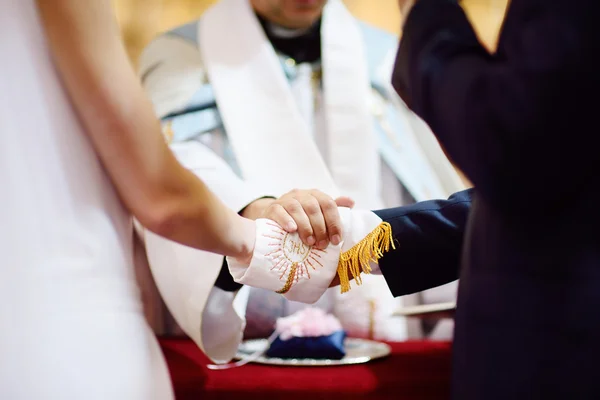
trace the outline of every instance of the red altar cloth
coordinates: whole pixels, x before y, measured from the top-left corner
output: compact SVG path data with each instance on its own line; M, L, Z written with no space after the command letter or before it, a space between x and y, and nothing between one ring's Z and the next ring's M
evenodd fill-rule
M344 399L366 398L371 399L418 400L443 400L449 398L450 386L450 370L451 344L447 342L418 341L399 343L391 343L393 353L386 358L360 365L333 367L285 367L250 364L228 370L209 371L205 366L208 361L201 351L188 339L159 339L166 358L175 390L177 400L238 399L261 399L310 400L335 398Z

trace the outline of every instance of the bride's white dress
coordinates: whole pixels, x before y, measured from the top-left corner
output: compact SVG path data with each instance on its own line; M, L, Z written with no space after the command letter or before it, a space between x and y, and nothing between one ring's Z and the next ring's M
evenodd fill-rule
M133 269L132 252L132 220L122 206L82 129L52 64L33 0L0 0L0 399L21 400L127 400L172 399L172 391L162 353L144 318Z

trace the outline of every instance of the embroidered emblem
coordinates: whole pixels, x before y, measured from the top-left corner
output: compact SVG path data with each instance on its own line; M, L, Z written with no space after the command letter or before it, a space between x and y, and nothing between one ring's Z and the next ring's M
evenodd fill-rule
M264 237L272 239L267 245L274 248L264 256L269 259L273 265L270 270L279 274L279 279L285 282L284 286L276 293L283 294L287 293L301 279L311 279L310 273L318 268L323 266L320 261L322 250L309 246L305 245L297 234L291 234L285 231L277 225L273 223L267 223L271 228L270 232L264 234Z

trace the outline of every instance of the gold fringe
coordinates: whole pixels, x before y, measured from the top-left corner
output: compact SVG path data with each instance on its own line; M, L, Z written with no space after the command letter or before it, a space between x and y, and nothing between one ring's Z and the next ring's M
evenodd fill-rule
M394 241L390 224L386 222L382 222L378 227L371 232L363 239L348 250L342 253L340 257L337 270L340 281L341 293L345 293L351 289L349 275L349 271L352 276L358 285L362 285L361 273L369 274L371 272L370 261L377 262L390 248L395 249Z

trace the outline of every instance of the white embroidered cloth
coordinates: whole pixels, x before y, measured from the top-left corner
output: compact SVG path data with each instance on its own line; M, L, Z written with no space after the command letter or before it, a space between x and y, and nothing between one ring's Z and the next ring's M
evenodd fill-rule
M229 270L235 281L242 284L274 291L283 295L290 300L311 304L317 301L329 287L337 272L341 254L347 252L358 244L363 243L382 226L382 220L371 211L339 208L343 230L343 242L338 245L331 244L323 250L303 244L297 233L288 233L275 222L265 219L256 220L257 232L254 253L249 265L243 265L233 259L228 259ZM370 272L375 265L371 260L375 260L375 254L371 257L363 258L360 266L363 272Z

